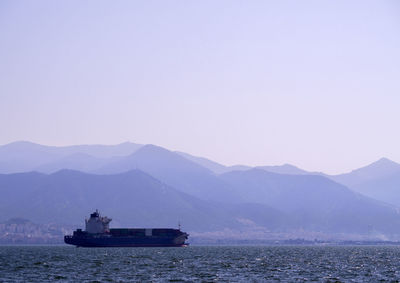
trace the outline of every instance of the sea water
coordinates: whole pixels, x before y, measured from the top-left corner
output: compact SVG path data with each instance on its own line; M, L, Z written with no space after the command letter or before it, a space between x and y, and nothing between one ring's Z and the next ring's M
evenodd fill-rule
M364 282L395 281L400 279L400 246L330 246L326 247L314 246L236 246L232 247L218 246L194 246L183 248L77 248L70 246L0 246L0 282L7 282L302 282L306 281L333 282Z

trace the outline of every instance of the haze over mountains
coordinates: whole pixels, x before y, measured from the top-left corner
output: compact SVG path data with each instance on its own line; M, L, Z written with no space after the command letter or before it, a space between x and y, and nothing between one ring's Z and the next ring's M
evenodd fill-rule
M0 222L15 217L21 217L42 223L55 222L78 225L88 213L97 208L114 219L113 225L146 226L176 226L180 220L188 230L200 233L219 232L225 237L231 233L251 238L257 233L258 237L271 237L278 234L293 238L300 235L304 237L359 238L400 239L400 192L400 165L387 159L382 159L370 165L345 174L333 176L305 171L292 165L250 167L241 165L228 167L207 159L180 152L173 152L157 146L127 143L111 146L93 145L61 147L43 146L27 142L17 142L0 147L0 190L3 196L0 200Z
M116 158L120 156L125 156L137 150L141 145L128 142L116 145L83 145L56 147L57 146L46 146L24 141L20 141L0 146L0 173L11 173L31 171L40 171L38 172L55 171L71 167L71 169L77 167L88 167L90 171L97 166L94 161L102 161L106 162L110 159Z
M333 176L331 178L337 182L344 184L353 190L366 195L395 205L400 207L400 164L392 161L386 158L381 158L381 159L365 167L354 170L350 173Z

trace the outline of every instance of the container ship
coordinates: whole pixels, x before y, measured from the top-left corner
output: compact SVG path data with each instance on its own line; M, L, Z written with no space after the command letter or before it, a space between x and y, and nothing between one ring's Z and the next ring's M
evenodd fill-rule
M73 232L73 235L68 235L64 236L64 242L79 247L181 247L189 245L185 242L188 238L189 234L183 232L179 229L163 228L154 228L150 229L146 228L121 228L109 229L109 223L113 220L107 217L102 217L97 210L90 215L90 218L85 220L85 230L79 229Z

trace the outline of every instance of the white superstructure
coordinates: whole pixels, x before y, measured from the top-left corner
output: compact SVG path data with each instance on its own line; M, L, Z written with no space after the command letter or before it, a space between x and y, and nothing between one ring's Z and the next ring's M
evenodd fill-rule
M107 217L101 217L97 209L95 212L90 215L90 218L85 220L85 231L92 234L103 233L109 232L109 223L113 220Z

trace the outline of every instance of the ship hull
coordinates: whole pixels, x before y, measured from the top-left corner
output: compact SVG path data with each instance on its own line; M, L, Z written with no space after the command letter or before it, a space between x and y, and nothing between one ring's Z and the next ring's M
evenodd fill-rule
M65 243L73 245L80 247L179 247L188 246L185 242L186 236L172 237L114 237L105 235L107 236L88 236L84 237L76 236L65 236L64 239Z
M177 247L188 246L185 242L188 238L189 235L179 229L165 228L117 228L109 229L110 218L101 216L97 210L90 215L90 219L85 221L86 224L84 232L82 229L78 229L71 235L64 236L64 243L74 245L80 247Z

